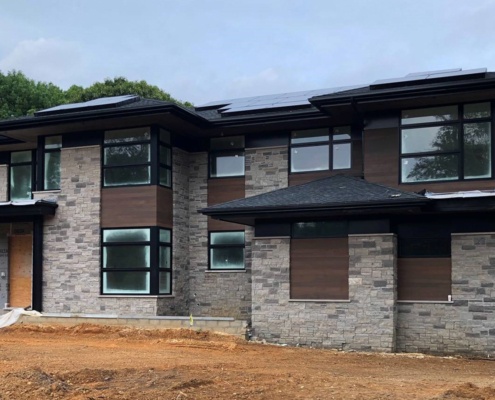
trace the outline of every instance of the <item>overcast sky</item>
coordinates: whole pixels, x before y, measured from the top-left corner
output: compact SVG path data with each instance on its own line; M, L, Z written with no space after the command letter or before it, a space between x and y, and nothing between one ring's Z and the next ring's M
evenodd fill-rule
M460 67L464 69L485 67L495 72L495 0L66 0L0 0L0 71L21 70L32 79L52 82L65 89L74 84L88 86L107 77L123 76L131 80L146 80L182 100L188 100L197 105L214 100L367 83L380 79L402 76L410 72Z

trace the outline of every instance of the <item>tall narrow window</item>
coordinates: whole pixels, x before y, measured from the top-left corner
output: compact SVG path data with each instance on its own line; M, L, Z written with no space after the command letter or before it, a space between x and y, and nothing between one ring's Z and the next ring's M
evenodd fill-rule
M10 173L10 200L22 200L31 199L32 195L33 180L34 176L33 165L33 153L30 149L26 151L11 152Z
M153 228L130 228L126 229L104 229L102 235L102 294L171 294L172 288L171 231L167 229Z
M43 158L44 156L43 173L43 190L51 190L60 189L60 167L62 140L61 136L44 137Z
M159 183L161 186L170 187L172 186L172 153L170 143L170 134L167 130L160 129L159 134Z
M244 136L238 136L236 137L215 138L210 140L210 177L214 178L221 177L225 177L244 176L245 171L244 142Z
M105 131L103 153L103 180L104 186L114 186L135 185L150 184L151 180L151 131L149 127Z

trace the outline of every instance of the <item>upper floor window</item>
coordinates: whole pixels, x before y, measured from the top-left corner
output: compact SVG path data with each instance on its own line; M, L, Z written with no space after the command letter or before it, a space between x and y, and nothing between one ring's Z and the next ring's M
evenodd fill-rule
M157 184L164 186L171 187L172 183L172 155L170 143L170 133L164 130L147 127L134 128L106 131L104 136L103 153L103 185L107 187L114 186Z
M62 136L52 136L48 137L45 137L43 143L43 190L53 190L60 189L60 168L62 140Z
M31 199L34 177L34 170L33 163L34 159L32 150L28 150L26 151L22 151L12 152L10 156L10 200L22 200Z
M408 110L402 111L401 126L401 183L451 180L460 180L490 178L492 174L491 148L492 148L491 106L489 102Z
M244 176L245 170L244 143L244 136L238 136L236 137L229 137L215 138L210 140L210 152L209 156L210 170L210 178L225 177Z
M169 229L154 228L104 229L102 235L103 254L102 259L102 294L172 294L172 283L171 233Z
M332 134L327 128L298 131L292 132L291 139L291 172L301 172L327 170L334 170L347 169L351 168L351 130L348 125L343 127L336 127L332 129Z

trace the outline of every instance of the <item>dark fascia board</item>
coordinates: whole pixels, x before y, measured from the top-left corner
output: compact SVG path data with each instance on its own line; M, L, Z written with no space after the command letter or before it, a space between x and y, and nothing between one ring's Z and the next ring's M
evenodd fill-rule
M488 79L483 79L467 81L430 84L417 86L408 86L395 88L371 90L369 92L352 94L353 93L342 93L341 95L329 96L318 96L308 99L312 104L320 109L326 106L347 104L349 105L357 102L362 103L369 101L384 101L407 97L430 96L435 95L450 94L465 91L479 90L491 88L495 88L495 77Z
M40 126L68 123L73 123L97 119L107 119L121 117L147 115L162 113L170 113L187 121L194 124L199 127L210 127L210 121L185 108L172 103L169 104L156 106L131 108L95 110L88 112L66 113L51 115L0 121L0 131L32 128Z
M422 199L417 199L395 200L388 202L373 202L356 204L342 203L336 203L330 206L326 205L316 206L303 206L297 207L291 206L283 207L279 206L275 207L267 207L235 208L220 210L216 210L209 208L200 209L198 212L215 218L227 215L237 215L242 216L255 215L259 216L264 215L271 218L279 218L279 216L287 217L288 214L307 212L315 213L328 212L336 212L354 210L368 210L379 209L383 212L383 209L391 209L400 207L423 206L429 203L432 200L427 198Z
M8 217L12 218L19 217L32 217L50 215L54 215L58 205L57 203L46 201L41 200L31 205L10 205L0 206L0 217Z

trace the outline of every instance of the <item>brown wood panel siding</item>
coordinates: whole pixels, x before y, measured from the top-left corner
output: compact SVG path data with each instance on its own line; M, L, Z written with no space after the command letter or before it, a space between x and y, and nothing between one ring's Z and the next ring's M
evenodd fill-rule
M173 229L173 189L159 186L157 188L157 225L163 227Z
M290 282L291 298L296 299L305 299L312 300L325 299L344 300L348 299L348 279L349 269L348 238L326 238L322 239L291 239L290 262Z
M451 293L451 258L398 258L398 300L416 300L447 301L448 297Z
M298 185L320 179L341 174L359 177L363 175L362 143L360 139L359 141L353 141L352 145L351 160L351 169L331 170L319 171L289 174L289 186L293 186Z
M364 134L364 178L370 182L377 183L411 192L418 192L424 189L434 192L443 192L493 189L494 183L494 179L439 182L425 182L410 184L399 184L400 178L400 170L399 161L400 157L399 136L400 128L389 128L385 129L367 130Z
M33 246L32 235L20 235L9 237L9 307L26 307L32 304L32 248Z
M207 201L209 206L226 202L246 197L245 196L245 180L244 176L239 178L231 178L209 179L208 182L208 196ZM208 216L208 231L221 231L240 230L244 230L245 227L242 225L216 220Z
M398 187L399 150L399 132L398 128L388 128L390 129L369 130L364 132L364 178L370 182L379 183L389 186Z
M111 188L103 188L101 198L101 224L102 228L108 228L148 226L157 226L157 186L135 186L133 187Z

